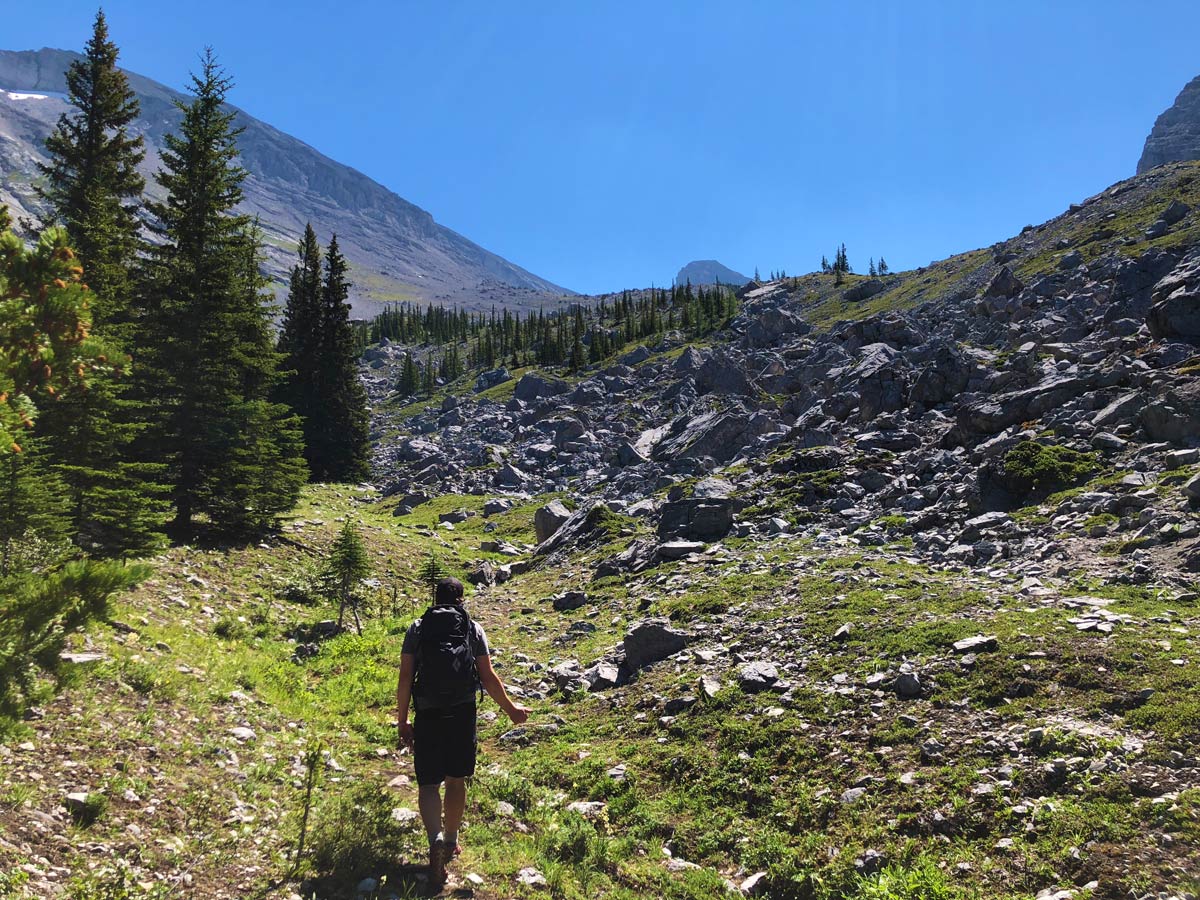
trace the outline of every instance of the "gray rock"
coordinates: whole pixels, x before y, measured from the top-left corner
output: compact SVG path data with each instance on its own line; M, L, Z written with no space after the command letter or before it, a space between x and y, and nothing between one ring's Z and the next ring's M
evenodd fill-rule
M1008 267L1004 266L991 280L984 291L984 298L1011 298L1022 291L1025 285L1011 271Z
M859 283L847 289L844 293L844 297L847 301L856 302L867 299L886 290L886 285L882 280L874 278L870 278Z
M896 678L893 683L893 690L901 699L915 699L921 695L922 687L922 683L918 675L914 672L902 672Z
M1158 117L1146 141L1136 171L1140 174L1170 161L1200 159L1200 75L1183 88L1172 106Z
M765 661L754 661L743 666L739 671L738 680L739 688L748 693L758 693L769 689L779 680L778 669L772 664Z
M626 665L630 670L635 671L662 660L685 648L691 638L691 634L673 628L667 619L655 618L641 621L633 625L626 634L623 641Z
M1200 254L1193 254L1157 283L1154 287L1152 295L1154 302L1147 315L1147 324L1153 336L1159 340L1179 340L1200 346Z
M681 559L693 553L702 552L706 546L703 542L678 540L665 542L659 545L656 552L660 558L670 561Z
M570 385L563 380L530 372L522 376L515 387L513 395L514 399L525 402L529 402L542 398L551 397L567 393L570 389Z
M483 507L483 512L485 516L490 516L499 514L507 511L512 508L512 502L506 498L489 498L485 503Z
M1200 473L1189 479L1183 486L1184 493L1189 499L1195 501L1200 500Z
M998 648L998 638L994 635L979 635L957 641L953 644L953 648L956 653L967 653L993 651Z
M534 523L536 538L539 544L543 543L556 533L570 517L571 513L561 501L555 500L535 511Z
M552 599L552 605L555 610L561 612L571 611L584 607L589 601L588 595L581 591L566 591Z
M497 471L494 477L496 485L518 488L523 486L528 482L529 476L521 470L512 464L505 462Z

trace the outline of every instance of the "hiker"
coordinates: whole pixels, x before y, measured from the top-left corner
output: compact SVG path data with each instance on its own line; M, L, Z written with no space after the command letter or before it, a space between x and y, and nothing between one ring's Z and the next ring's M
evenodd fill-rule
M492 667L484 628L472 620L463 605L464 587L458 579L444 577L435 584L435 603L409 627L403 642L397 694L399 743L412 748L419 791L419 811L429 839L429 863L431 878L440 885L447 879L446 864L459 853L458 832L465 810L467 779L474 774L476 759L476 691L486 691L517 726L527 721L529 711L513 702ZM416 709L413 723L409 723L410 699ZM440 788L445 783L444 814Z

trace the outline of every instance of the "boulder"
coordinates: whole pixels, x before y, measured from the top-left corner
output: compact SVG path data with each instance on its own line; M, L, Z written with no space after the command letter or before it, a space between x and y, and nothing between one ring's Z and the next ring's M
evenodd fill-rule
M739 672L738 679L739 686L745 693L756 693L767 690L778 682L779 678L777 669L772 663L764 661L754 661L743 666Z
M573 611L587 605L589 599L585 592L579 591L567 591L552 598L552 605L555 610L561 612Z
M570 517L571 513L561 501L555 500L535 511L534 521L536 538L539 544L553 536Z
M474 392L479 393L511 379L511 375L505 366L483 372L477 377L474 386Z
M659 538L669 543L673 539L678 539L710 542L720 540L732 529L735 503L731 498L697 498L693 497L666 503L662 508L658 531Z
M743 340L744 345L751 348L761 348L777 346L785 336L808 334L813 327L790 310L775 308L766 311L752 321L746 330Z
M513 394L514 399L524 402L529 402L543 398L556 396L567 393L570 389L570 385L564 380L533 373L527 373L518 381Z
M1200 254L1193 254L1157 283L1152 292L1153 304L1148 312L1146 322L1154 338L1160 340L1179 340L1200 346Z
M991 280L984 291L983 296L987 298L1010 298L1015 296L1023 290L1024 285L1008 267L1004 266Z
M623 645L626 666L632 672L662 660L684 649L692 638L689 633L675 629L666 618L651 618L635 623L625 635Z
M844 293L844 297L847 301L854 302L858 302L869 298L884 291L886 287L885 283L880 279L872 278L861 282L847 289Z

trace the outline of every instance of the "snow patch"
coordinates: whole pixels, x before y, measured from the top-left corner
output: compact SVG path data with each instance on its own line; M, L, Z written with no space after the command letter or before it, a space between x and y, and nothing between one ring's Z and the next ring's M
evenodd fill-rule
M66 95L58 92L39 93L11 91L0 89L0 92L9 100L15 101L32 100L61 99L65 99Z

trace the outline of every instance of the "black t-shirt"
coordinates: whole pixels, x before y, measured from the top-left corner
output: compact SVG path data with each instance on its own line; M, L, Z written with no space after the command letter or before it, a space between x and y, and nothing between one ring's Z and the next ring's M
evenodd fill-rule
M490 655L489 647L484 629L478 622L472 619L471 648L476 659ZM408 628L402 646L402 654L417 654L420 646L420 635L421 621L419 617ZM450 705L475 701L476 693L474 689L463 690L461 697L455 697ZM414 694L413 699L416 710L431 708L434 704Z

